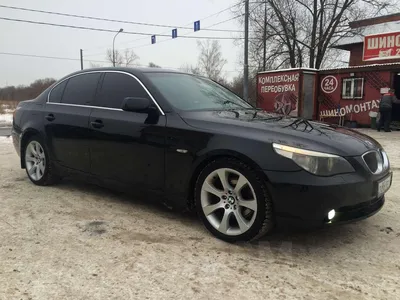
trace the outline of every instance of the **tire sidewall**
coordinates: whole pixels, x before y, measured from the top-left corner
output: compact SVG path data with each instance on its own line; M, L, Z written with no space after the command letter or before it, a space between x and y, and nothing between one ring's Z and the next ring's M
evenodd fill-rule
M212 162L205 167L198 177L195 187L195 201L197 213L205 226L212 234L221 239L228 242L245 241L251 240L258 235L263 226L263 224L267 216L267 211L272 211L266 209L266 205L271 205L270 201L267 202L266 188L257 176L256 173L244 164L238 161L229 159L221 159ZM257 211L255 220L250 229L241 235L231 236L223 234L216 229L210 224L203 211L201 201L201 191L203 183L209 174L215 170L221 168L230 168L239 172L246 177L252 186L257 200Z
M40 136L34 136L30 138L29 139L25 145L24 151L23 153L23 157L25 165L25 169L28 177L31 181L32 182L37 185L46 185L49 174L50 159L49 156L48 151L43 140ZM45 170L43 175L41 179L36 181L37 180L32 179L28 172L28 170L26 166L26 159L25 161L26 152L27 148L32 141L34 141L40 144L44 152L45 156Z

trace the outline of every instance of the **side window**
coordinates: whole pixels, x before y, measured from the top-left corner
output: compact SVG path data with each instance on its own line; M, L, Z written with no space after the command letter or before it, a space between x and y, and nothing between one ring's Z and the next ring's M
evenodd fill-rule
M129 97L135 97L148 98L148 94L137 80L133 78L128 75L119 73L110 73L105 74L104 80L102 86L100 94L96 102L96 106L111 108L121 108L124 98Z
M57 103L60 103L66 86L68 81L69 80L65 80L53 88L51 92L50 91L49 102Z
M84 74L73 77L69 79L62 98L62 103L74 104L81 105L89 105L92 103L96 90L101 73L92 73L88 74Z

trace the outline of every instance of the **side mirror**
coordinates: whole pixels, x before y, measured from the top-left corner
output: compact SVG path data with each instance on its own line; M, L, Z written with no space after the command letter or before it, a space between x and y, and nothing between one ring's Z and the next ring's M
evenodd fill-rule
M150 106L151 104L150 100L146 98L130 97L128 97L123 100L122 106L122 110L127 111L133 112L142 113L148 112L151 108Z

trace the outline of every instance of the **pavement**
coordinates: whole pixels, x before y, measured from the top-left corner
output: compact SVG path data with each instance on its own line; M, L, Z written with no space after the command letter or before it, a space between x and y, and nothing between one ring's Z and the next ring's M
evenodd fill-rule
M13 128L9 127L0 127L0 136L10 136L11 134L11 129Z

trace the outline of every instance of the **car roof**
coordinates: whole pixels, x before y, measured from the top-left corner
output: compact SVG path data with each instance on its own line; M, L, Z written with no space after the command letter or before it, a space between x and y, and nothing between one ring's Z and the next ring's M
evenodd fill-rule
M119 71L126 72L130 73L134 75L139 75L139 76L145 73L177 73L186 74L185 72L177 71L178 70L173 70L161 68L154 68L146 67L148 68L142 67L138 68L126 67L103 67L99 68L91 68L78 71L73 74L78 74L82 73L100 71Z

